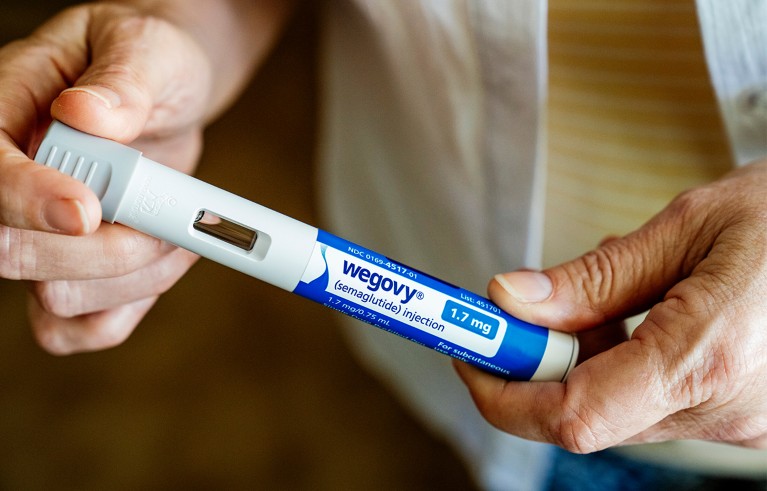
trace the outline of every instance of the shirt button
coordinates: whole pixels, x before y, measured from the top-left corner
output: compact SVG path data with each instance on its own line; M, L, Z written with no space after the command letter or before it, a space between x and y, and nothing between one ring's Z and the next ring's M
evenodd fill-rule
M762 122L767 121L767 84L749 88L739 94L736 100L738 110L742 117L749 119L753 123Z

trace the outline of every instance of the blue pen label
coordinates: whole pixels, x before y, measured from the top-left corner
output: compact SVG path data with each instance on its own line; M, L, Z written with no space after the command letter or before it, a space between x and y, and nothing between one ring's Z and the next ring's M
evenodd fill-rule
M496 335L500 324L499 320L474 309L448 299L445 304L441 318L447 322L450 322L472 332L476 333L489 339L493 339Z
M302 278L294 292L359 319L444 353L473 363L510 378L529 379L537 367L545 350L548 330L511 318L488 300L408 267L379 254L351 243L320 230L313 254Z

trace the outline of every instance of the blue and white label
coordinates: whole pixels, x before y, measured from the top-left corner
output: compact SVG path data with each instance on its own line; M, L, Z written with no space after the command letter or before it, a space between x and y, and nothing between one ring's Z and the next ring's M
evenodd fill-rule
M313 253L305 272L294 292L359 319L449 355L472 363L509 378L529 380L538 366L546 348L548 330L516 319L503 312L489 300L410 268L379 254L320 230Z
M452 300L448 300L445 304L442 314L442 319L448 322L451 322L470 331L478 334L489 339L495 338L501 322L498 319L474 309L458 303Z

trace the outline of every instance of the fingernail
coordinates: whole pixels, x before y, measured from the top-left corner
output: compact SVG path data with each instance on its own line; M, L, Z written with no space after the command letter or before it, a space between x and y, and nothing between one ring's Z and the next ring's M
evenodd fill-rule
M520 302L527 303L532 303L541 302L547 299L551 296L553 289L552 283L548 276L540 272L526 271L518 271L495 275L496 281L512 296Z
M89 222L87 214L81 202L71 199L63 199L49 202L45 206L43 214L44 220L53 231L75 235L87 234L89 231Z
M62 91L62 94L67 93L80 93L92 96L98 99L100 103L108 109L111 109L120 105L121 99L117 93L110 89L102 86L94 85L89 85L85 86L81 86L69 88Z

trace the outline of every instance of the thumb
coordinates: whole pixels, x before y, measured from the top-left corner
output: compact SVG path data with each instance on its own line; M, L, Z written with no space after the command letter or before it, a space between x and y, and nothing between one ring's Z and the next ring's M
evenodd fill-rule
M119 50L114 42L110 42L103 48L94 45L93 62L75 83L73 87L65 89L53 102L51 109L52 116L70 126L85 132L125 143L131 142L141 134L148 118L153 104L150 83L142 65L141 55L132 43L121 43L125 46ZM116 38L124 33L113 33Z
M683 257L663 257L671 250L687 250L682 246L667 243L676 240L681 234L657 234L650 226L625 237L606 242L595 249L571 261L540 271L517 271L496 275L488 287L490 298L502 308L520 319L557 330L573 332L587 329L640 313L659 300L679 278Z
M62 91L53 103L51 110L53 117L82 131L125 143L129 143L142 135L171 130L188 125L202 117L209 87L207 59L191 38L170 23L156 17L144 16L127 8L120 16L111 10L109 15L95 13L90 34L91 62L72 87Z

